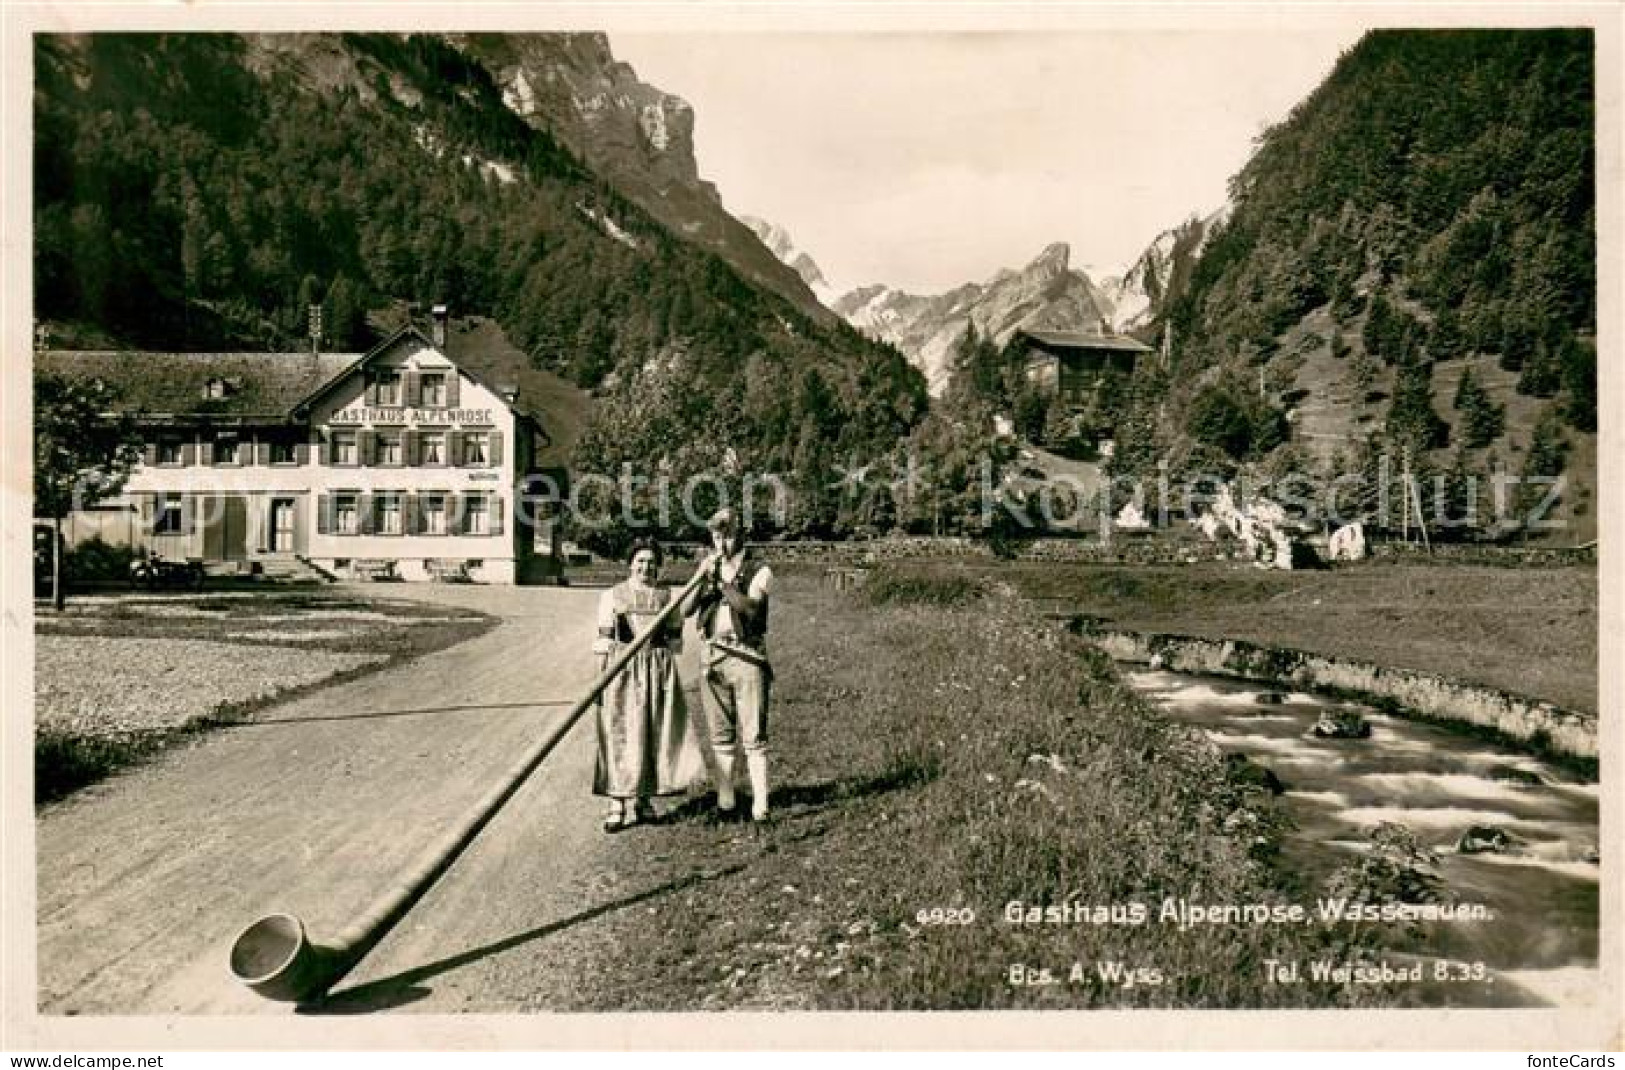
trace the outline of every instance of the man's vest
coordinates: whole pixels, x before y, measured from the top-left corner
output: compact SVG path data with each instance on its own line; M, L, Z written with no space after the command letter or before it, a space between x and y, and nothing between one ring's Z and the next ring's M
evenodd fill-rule
M768 623L768 600L763 600L757 613L750 620L736 612L732 614L740 641L746 645L759 648L764 645ZM713 589L699 599L698 622L702 636L713 637L713 627L719 608L726 603L720 591ZM733 582L740 590L748 595L751 584L762 565L747 551Z

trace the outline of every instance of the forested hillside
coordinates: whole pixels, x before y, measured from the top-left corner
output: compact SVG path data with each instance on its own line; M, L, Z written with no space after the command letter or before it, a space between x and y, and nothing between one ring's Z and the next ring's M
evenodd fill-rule
M888 450L924 414L924 383L898 354L839 324L813 322L782 297L745 281L717 256L683 242L623 197L548 133L510 111L486 68L444 39L425 35L96 35L36 38L35 266L37 318L52 325L54 345L98 344L183 349L306 347L307 305L323 304L327 348L362 349L373 339L367 312L397 303L448 303L455 312L492 316L533 360L603 394L610 425L632 413L659 429L666 457L731 448L743 468L794 455L811 436L821 453ZM750 407L725 427L714 416L745 395L746 369L776 385L771 404ZM630 455L613 439L589 435L580 464L611 471ZM675 365L683 379L670 395L637 384Z
M1286 451L1333 469L1359 467L1378 451L1413 452L1420 470L1463 474L1550 470L1568 450L1582 479L1594 456L1596 343L1593 36L1589 31L1385 31L1370 34L1340 60L1331 76L1282 123L1263 134L1253 157L1232 183L1233 212L1211 238L1194 272L1190 292L1172 310L1173 366L1140 389L1165 405L1156 445L1130 441L1125 466L1172 454L1190 464L1259 461ZM1290 437L1280 435L1281 416L1293 425Z

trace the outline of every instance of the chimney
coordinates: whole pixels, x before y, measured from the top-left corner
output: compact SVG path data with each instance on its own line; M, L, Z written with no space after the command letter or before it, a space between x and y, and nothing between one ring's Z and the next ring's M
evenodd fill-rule
M447 333L448 307L444 304L438 304L432 307L433 326L432 335L432 340L435 347L444 353L447 347Z

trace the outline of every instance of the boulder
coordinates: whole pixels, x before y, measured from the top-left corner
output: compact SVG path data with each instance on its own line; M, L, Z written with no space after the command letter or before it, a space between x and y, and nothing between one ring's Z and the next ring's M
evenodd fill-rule
M1148 530L1151 525L1140 508L1133 502L1129 502L1120 510L1115 519L1115 523L1118 528L1126 530Z
M1358 561L1367 557L1367 547L1362 523L1355 522L1338 529L1332 533L1328 546L1328 553L1331 561Z
M1515 766L1505 765L1497 765L1489 770L1487 774L1488 779L1498 782L1534 786L1542 785L1544 781L1538 774Z
M1226 781L1246 789L1261 790L1273 795L1280 795L1287 789L1274 771L1254 761L1245 754L1232 753L1225 755L1225 773Z
M1510 850L1517 842L1515 838L1503 829L1494 826L1482 825L1475 825L1469 827L1460 837L1457 844L1457 852L1461 854L1504 853Z
M1311 734L1320 738L1349 739L1363 739L1371 736L1371 727L1369 723L1359 711L1345 708L1334 708L1323 711L1316 723L1310 730Z

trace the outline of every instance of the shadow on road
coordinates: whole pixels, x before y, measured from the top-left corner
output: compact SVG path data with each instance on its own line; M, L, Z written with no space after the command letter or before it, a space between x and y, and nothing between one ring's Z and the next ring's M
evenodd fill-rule
M372 1013L414 1003L430 995L433 989L419 984L438 975L545 937L607 914L643 903L680 890L742 872L748 863L739 863L683 877L630 896L596 906L569 917L428 964L327 996L324 1000L297 1008L297 1013L308 1015L340 1015Z
M208 728L243 729L264 726L300 724L323 722L344 722L360 720L447 713L471 712L510 709L532 709L573 705L573 700L551 700L536 702L468 705L322 716L283 718L259 718L244 721L224 720L208 722Z

